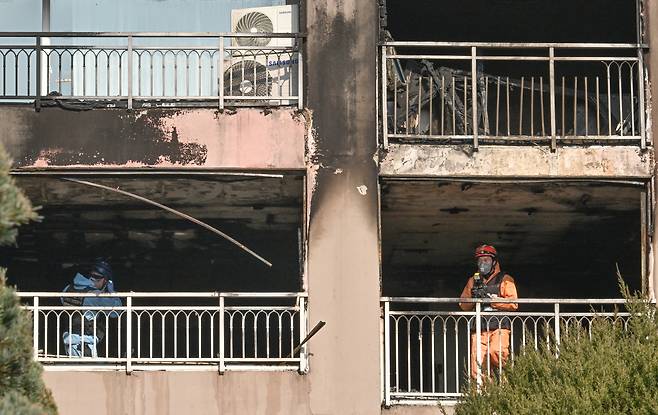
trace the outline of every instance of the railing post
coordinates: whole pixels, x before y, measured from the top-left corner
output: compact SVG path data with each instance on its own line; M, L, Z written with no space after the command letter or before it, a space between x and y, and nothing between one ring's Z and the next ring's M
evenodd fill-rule
M472 76L471 82L472 118L473 140L474 150L478 150L479 143L478 142L478 121L477 88L477 47L471 47L471 70ZM467 109L467 106L464 107ZM467 134L467 131L464 132Z
M218 83L219 105L219 109L222 110L224 109L224 47L224 37L220 35L219 39L218 52Z
M481 333L482 329L481 324L481 304L478 300L475 305L476 313L476 334L475 338L476 344L476 361L477 379L476 379L478 391L479 391L482 384L482 351L481 344L482 346L481 337Z
M225 329L224 316L225 310L224 295L220 292L219 303L219 373L222 374L225 372L225 343L224 339L225 335Z
M298 51L298 93L297 92L298 100L298 109L301 110L304 108L303 99L304 82L303 78L304 74L303 69L303 61L302 38L296 38L297 47Z
M128 295L126 301L126 373L131 375L132 369L132 295Z
M384 149L388 148L388 130L387 107L387 68L386 45L384 44L381 51L381 93L382 99L381 103L382 107L382 141ZM393 120L394 124L397 120Z
M299 312L299 342L303 341L306 336L306 319L305 300L303 296L298 296ZM299 372L304 374L307 370L306 359L306 345L304 345L300 348L299 355Z
M391 403L390 390L390 375L391 377L390 368L390 304L387 299L384 303L384 373L384 402L386 407L390 407Z
M38 360L38 350L39 340L38 342L39 334L39 297L34 295L33 300L33 352L34 360Z
M640 144L642 150L646 149L646 119L647 115L645 107L645 87L644 72L643 51L641 47L638 47L638 78L639 100L639 109L638 113L640 114L640 131L641 139Z
M641 266L641 292L645 295L652 296L648 289L649 285L647 279L647 243L649 239L648 237L647 214L647 205L650 203L647 199L647 192L645 187L640 193L640 210L641 208L640 217L641 221L640 226L641 253L641 258L640 262Z
M559 322L560 315L560 304L555 302L554 307L554 326L555 338L556 354L556 358L559 354L560 336L560 320Z
M41 68L42 52L42 39L40 35L36 35L36 83L35 106L35 110L40 111L41 107L42 67ZM28 80L30 75L28 72ZM29 91L27 91L27 92L29 96ZM28 83L29 86L29 80Z
M133 84L132 80L133 76L133 39L132 35L128 35L128 42L127 49L128 57L127 55L128 63L128 72L127 76L128 90L128 96L127 107L130 111L133 107L133 90L132 92Z
M549 74L550 96L549 100L550 104L550 112L551 134L551 151L555 152L557 147L556 138L556 125L555 102L555 64L554 47L549 47Z

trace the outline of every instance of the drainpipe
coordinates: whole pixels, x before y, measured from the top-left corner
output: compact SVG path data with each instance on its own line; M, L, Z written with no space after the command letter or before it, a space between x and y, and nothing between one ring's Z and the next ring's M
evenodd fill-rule
M49 69L47 56L45 52L41 52L41 66L40 64L41 80L40 87L37 92L44 96L48 94L49 85L48 84L48 75ZM50 4L51 4L50 0L42 0L41 21L41 32L51 32ZM50 38L44 38L41 39L41 45L46 46L51 44Z

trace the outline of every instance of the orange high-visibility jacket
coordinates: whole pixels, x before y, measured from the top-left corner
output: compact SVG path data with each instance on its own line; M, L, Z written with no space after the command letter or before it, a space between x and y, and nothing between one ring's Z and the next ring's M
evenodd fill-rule
M506 273L501 282L499 296L508 299L516 299L518 298L516 286L513 278ZM492 303L491 307L497 310L506 311L516 311L518 308L518 304L514 303ZM470 277L459 298L472 298L471 290L474 284L473 277ZM497 263L494 270L485 282L485 284L490 282L497 274L501 272L500 265ZM459 303L460 308L465 311L469 311L474 309L476 303Z

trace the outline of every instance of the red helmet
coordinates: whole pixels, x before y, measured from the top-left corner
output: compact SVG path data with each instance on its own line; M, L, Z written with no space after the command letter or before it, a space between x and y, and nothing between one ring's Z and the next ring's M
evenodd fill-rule
M497 252L496 248L490 245L483 244L483 245L478 246L475 251L475 258L478 258L484 256L488 256L494 258L498 257L497 256Z

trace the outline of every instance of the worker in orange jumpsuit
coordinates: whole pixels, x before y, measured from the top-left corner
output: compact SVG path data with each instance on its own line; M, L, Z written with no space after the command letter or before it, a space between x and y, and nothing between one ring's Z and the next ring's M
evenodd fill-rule
M482 379L488 379L490 374L507 362L509 352L511 318L486 316L482 318L480 339L477 338L475 321L471 327L471 375L473 379L477 379L478 366L481 368ZM501 269L496 248L490 245L481 245L476 248L475 254L478 270L468 281L461 294L460 298L494 298L517 299L517 289L513 278ZM515 303L484 303L481 311L516 311L519 305ZM475 310L475 303L459 303L460 308L465 311ZM477 347L478 341L481 345L481 360L477 360Z

